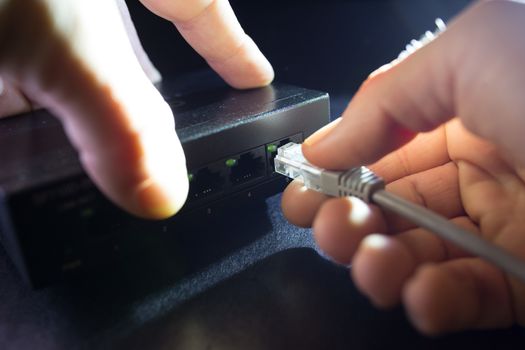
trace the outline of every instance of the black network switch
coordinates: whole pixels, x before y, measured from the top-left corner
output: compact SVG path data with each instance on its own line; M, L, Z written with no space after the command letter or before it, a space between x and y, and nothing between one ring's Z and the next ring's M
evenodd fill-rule
M300 142L329 120L329 101L326 93L280 84L274 84L265 88L241 91L221 86L201 90L175 85L161 90L176 115L176 128L186 154L190 189L188 199L181 213L170 219L158 222L138 219L124 212L105 199L82 170L76 153L67 140L60 123L44 109L0 121L0 144L2 167L0 171L0 226L2 243L25 281L35 287L43 286L75 271L105 264L115 254L134 254L140 258L141 250L161 249L173 235L171 231L181 231L184 223L201 222L214 213L224 213L243 202L263 199L283 189L287 181L273 173L273 160L277 147L290 141Z

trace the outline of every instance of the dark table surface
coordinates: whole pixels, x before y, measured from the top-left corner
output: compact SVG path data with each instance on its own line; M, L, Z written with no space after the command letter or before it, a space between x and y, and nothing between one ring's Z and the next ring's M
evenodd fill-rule
M491 331L465 332L435 339L423 337L410 326L401 307L388 311L377 311L356 289L349 278L348 270L325 259L315 251L309 230L295 228L286 222L279 209L280 195L269 199L256 216L247 213L229 230L228 235L242 235L260 231L251 242L235 252L181 279L166 279L168 267L152 265L144 269L134 267L96 271L81 278L36 291L28 289L21 281L3 252L0 252L1 303L0 308L0 349L89 349L108 348L141 349L377 349L389 347L415 349L459 348L496 349L515 349L525 342L525 332L518 328ZM203 242L202 250L194 253L197 257L213 247ZM220 236L224 227L215 226L211 231Z
M152 264L146 256L138 256L133 266L112 266L35 292L24 286L4 252L0 249L0 349L150 348L173 349L373 349L392 347L416 349L453 348L502 349L523 348L525 334L521 328L461 333L434 339L421 336L410 326L401 307L388 311L378 311L357 291L349 278L347 269L329 262L316 252L310 230L293 227L284 220L279 206L280 196L276 195L261 204L246 208L220 220L197 223L194 229L206 237L192 255L196 258L214 256L191 274L175 278L171 272L178 267L156 261ZM396 1L367 1L257 2L232 0L243 25L271 60L281 81L330 92L334 118L339 115L363 78L376 67L394 57L410 39L433 27L434 17L450 18L469 2L460 0ZM169 76L202 67L203 63L180 40L170 25L149 15L136 3L130 1L130 6L146 48L164 74ZM235 241L244 242L232 252L219 257L214 253L222 243Z

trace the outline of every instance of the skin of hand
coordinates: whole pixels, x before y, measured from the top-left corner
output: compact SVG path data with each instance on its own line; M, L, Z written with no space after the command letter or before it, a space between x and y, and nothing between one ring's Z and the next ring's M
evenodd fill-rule
M303 152L309 161L323 168L340 169L366 164L386 181L388 190L431 209L500 246L520 258L525 259L525 98L525 42L520 34L525 33L525 3L513 1L488 1L474 4L458 16L441 36L405 59L378 70L365 82L349 104L342 117L317 132L303 143ZM430 335L463 330L507 327L513 324L525 325L525 284L499 270L490 264L461 250L427 231L355 198L330 199L321 194L305 189L300 182L292 182L283 195L283 210L289 221L301 226L312 226L319 248L339 263L352 264L351 275L357 287L378 307L390 307L402 302L410 319L419 330Z
M173 115L170 109L148 78L136 57L127 35L117 2L105 0L0 0L0 114L4 116L20 112L34 104L47 108L60 119L70 140L77 150L84 169L105 195L127 211L142 217L158 219L170 216L179 210L186 198L188 185L185 157L175 131ZM251 39L244 33L227 0L142 0L143 4L158 15L174 23L183 36L229 84L236 88L247 88L268 85L273 79L272 67Z

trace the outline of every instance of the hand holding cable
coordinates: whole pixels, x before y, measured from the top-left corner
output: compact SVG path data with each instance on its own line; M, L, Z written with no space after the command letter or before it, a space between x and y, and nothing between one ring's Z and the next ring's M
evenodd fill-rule
M431 209L455 224L500 247L510 254L525 260L525 104L525 41L516 39L525 29L525 5L520 1L488 1L476 3L449 23L447 30L423 47L373 73L354 96L342 117L305 140L302 147L305 159L323 169L349 169L365 164L384 179L388 191ZM378 306L389 307L402 302L416 327L424 332L433 334L468 329L503 327L516 323L525 325L525 284L513 274L506 273L474 255L395 215L349 197L331 199L313 191L306 191L301 183L293 181L283 195L283 210L289 221L302 226L313 226L316 240L321 250L338 262L352 265L350 272L358 288ZM368 213L365 220L354 220L360 209Z
M302 181L307 188L335 197L355 196L367 203L375 204L382 208L393 212L453 243L471 253L492 263L506 272L511 274L525 282L525 262L511 255L501 248L453 223L446 218L422 206L413 203L385 190L384 180L364 166L352 168L346 171L332 171L319 168L309 163L303 156L300 144L291 142L278 149L278 153L275 159L275 171L290 178Z

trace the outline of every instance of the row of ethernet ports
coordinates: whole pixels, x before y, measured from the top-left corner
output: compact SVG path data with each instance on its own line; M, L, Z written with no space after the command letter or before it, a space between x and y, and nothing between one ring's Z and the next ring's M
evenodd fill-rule
M190 183L190 191L188 197L188 202L200 200L227 191L232 190L272 175L274 174L274 158L277 153L277 149L288 142L302 142L302 134L298 134L275 141L217 161L190 172L188 175Z

